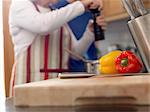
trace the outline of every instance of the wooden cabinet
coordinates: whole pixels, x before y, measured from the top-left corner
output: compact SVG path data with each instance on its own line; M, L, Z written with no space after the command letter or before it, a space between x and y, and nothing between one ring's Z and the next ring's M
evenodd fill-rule
M143 0L144 2L145 7L148 9L150 9L150 0Z
M125 18L129 16L126 11L122 3L122 0L103 0L104 4L104 8L103 13L105 16L107 21L112 21ZM146 8L150 8L150 0L143 0L144 4Z
M121 19L127 17L128 15L126 12L126 11L123 7L121 0L103 0L104 2L104 8L103 12L105 16L107 21L111 21Z
M12 64L13 66L14 57L13 46L11 38L9 31L8 18L9 13L9 9L11 1L12 0L3 0L3 20L4 36L4 65L5 71L4 69L5 73L5 82L6 96L10 95L9 94L10 76L11 78Z

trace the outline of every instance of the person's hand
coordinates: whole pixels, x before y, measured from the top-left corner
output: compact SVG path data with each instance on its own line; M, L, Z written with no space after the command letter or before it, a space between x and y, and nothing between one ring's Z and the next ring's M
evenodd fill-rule
M98 16L96 19L97 24L100 26L101 26L102 29L105 30L107 29L107 24L104 18L104 16ZM91 21L89 24L89 30L92 32L94 32L93 23Z
M99 6L99 10L102 10L103 8L103 0L98 0L100 5Z
M86 9L92 9L99 8L101 10L103 7L103 1L101 0L80 0L78 1L82 1L81 2L84 6ZM72 3L76 1L78 0L66 0L70 3Z
M96 19L97 24L102 27L103 30L106 30L107 26L107 24L105 20L104 16L98 16Z
M87 8L89 7L93 4L93 0L81 0L81 3L84 5L85 9L89 9Z
M81 2L85 2L86 4L83 3L86 9L94 9L99 8L99 10L102 10L103 8L103 0L80 0ZM76 1L77 0L75 0L75 1Z
M93 2L90 6L90 7L88 8L93 9L99 8L101 10L103 7L103 1L101 0L93 0Z

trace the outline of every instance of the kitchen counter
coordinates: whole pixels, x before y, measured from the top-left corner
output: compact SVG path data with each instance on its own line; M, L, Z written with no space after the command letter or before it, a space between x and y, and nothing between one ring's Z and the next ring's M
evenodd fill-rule
M93 77L85 78L80 78L58 79L52 79L44 81L36 82L20 85L15 86L14 92L15 91L14 97L15 105L20 106L67 106L88 105L95 105L122 104L129 104L146 105L150 105L150 94L150 74L147 74L141 73L139 74L116 74L115 76L110 74L109 76L99 75ZM128 75L132 75L133 76L128 76Z
M14 98L10 98L6 99L6 102L4 106L4 110L2 111L0 108L0 112L145 112L150 112L150 104L149 106L143 105L139 105L133 102L134 103L130 102L133 100L129 99L130 103L128 102L129 103L122 102L124 100L126 100L124 98L116 100L112 99L114 98L104 99L105 98L98 99L98 96L95 103L92 102L95 100L91 99L87 101L90 103L82 102L84 105L64 106L57 106L59 105L51 106L29 106L14 106ZM106 78L98 79L101 77L96 77L85 79L78 79L74 81L76 81L76 85L80 83L80 89L84 84L84 86L88 84L88 87L91 86L90 84L92 84L92 87L95 86L96 88L96 90L101 90L101 94L103 92L105 92L105 96L108 95L114 95L115 89L116 91L121 90L119 91L123 90L122 95L125 93L129 95L129 96L134 94L137 99L133 101L139 101L139 104L145 100L147 100L148 103L149 101L149 87L150 79L149 75L144 75L143 73L143 76L131 76L111 78ZM70 79L66 80L59 80L59 84L58 82L57 85L58 88L60 83L62 84L61 87L66 86L66 83L61 83L67 81L67 85L69 84L72 88L72 83L68 83L71 81L71 82L75 79ZM109 89L105 90L104 89L101 85L101 84L106 86L107 85L109 86ZM25 95L24 98L25 99L29 102L30 98L29 100ZM41 81L39 85L40 86L43 88ZM69 99L65 97L65 101ZM0 105L1 103L2 105L2 101L0 99ZM34 84L37 85L35 82L32 86L33 88ZM120 102L120 101L123 103L116 103L119 101ZM42 83L45 84L45 81ZM51 83L48 81L51 86ZM108 90L111 89L111 92ZM119 95L120 93L119 94L117 93L116 95ZM148 87L147 89L144 87ZM60 97L60 93L59 91L59 95ZM82 100L80 101L84 101L86 100ZM86 92L83 93L87 93L87 90ZM112 88L110 88L111 85ZM70 90L73 91L73 90L74 89ZM98 93L98 91L95 92ZM42 105L44 103L43 101ZM78 101L77 105L79 103ZM97 85L96 87L95 84ZM102 88L97 88L100 87ZM116 89L114 88L117 87ZM113 89L113 94L112 92ZM56 81L57 82L57 78Z
M54 107L15 107L13 104L13 98L8 98L6 101L5 108L6 109L1 112L150 112L150 107L146 106L142 106L130 105L96 105L98 106L94 105L92 107L92 105L81 107L83 106L77 107L56 107L58 106Z

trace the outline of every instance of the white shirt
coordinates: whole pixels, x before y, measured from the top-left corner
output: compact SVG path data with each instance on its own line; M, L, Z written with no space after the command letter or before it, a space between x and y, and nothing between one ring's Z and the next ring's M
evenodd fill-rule
M37 12L34 5L33 4L30 0L13 0L11 5L10 12L10 16L9 20L10 30L12 37L12 38L14 45L15 57L17 57L23 51L25 51L37 36L38 35L45 35L49 33L54 31L62 26L74 18L84 13L85 9L83 5L80 1L75 2L64 7L60 9L54 11L50 11L50 9L48 8L44 8L40 6L37 7L40 9L41 13ZM72 47L75 52L81 55L83 55L87 50L94 40L94 34L87 30L84 34L82 38L79 40L77 40L71 30L69 30L71 34L72 38Z

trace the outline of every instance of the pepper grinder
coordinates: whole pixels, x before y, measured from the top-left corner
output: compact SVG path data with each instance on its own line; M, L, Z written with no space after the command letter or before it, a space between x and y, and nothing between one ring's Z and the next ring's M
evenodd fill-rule
M96 17L100 15L100 12L98 8L94 9L90 9L91 12L93 16L94 24L93 22L94 28L95 41L104 40L105 39L104 32L101 27L102 26L98 26L98 24L96 22Z

